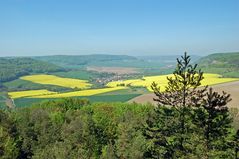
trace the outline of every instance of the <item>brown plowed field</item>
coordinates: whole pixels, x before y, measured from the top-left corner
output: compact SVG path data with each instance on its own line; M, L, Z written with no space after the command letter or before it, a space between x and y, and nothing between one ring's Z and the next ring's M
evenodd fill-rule
M224 91L228 93L231 94L232 101L228 104L228 106L233 107L238 107L239 109L239 81L235 81L237 82L232 82L220 84L212 86L214 90L219 92L220 94L223 90ZM143 103L147 103L147 102L156 104L153 100L153 98L156 96L152 93L148 94L145 94L137 97L129 101L130 102Z

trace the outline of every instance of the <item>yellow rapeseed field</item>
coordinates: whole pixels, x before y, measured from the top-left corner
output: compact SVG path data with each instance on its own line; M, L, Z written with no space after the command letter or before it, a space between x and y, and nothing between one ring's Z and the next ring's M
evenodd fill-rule
M30 81L35 83L44 84L55 85L64 87L73 88L79 88L83 89L90 88L92 84L88 83L88 81L87 80L83 80L68 78L64 78L52 75L51 75L39 74L41 75L36 75L24 76L19 79Z
M44 89L40 90L31 90L25 91L9 92L8 94L10 97L14 99L19 98L28 97L32 96L31 97L43 95L56 94L56 92L49 91Z
M84 96L90 96L99 94L113 91L117 90L126 89L128 88L126 87L112 87L114 88L109 88L93 89L88 90L76 91L64 93L53 94L45 95L33 96L27 97L30 98L62 98L67 97Z
M222 76L218 74L205 74L204 77L203 81L202 79L202 84L203 86L208 85L214 85L222 83L230 82L239 80L239 78L222 78Z
M164 90L167 85L168 82L167 77L173 77L173 75L171 74L168 75L152 76L143 77L142 79L127 80L121 81L114 81L107 84L107 86L111 87L124 86L146 87L148 90L152 91L151 88L152 83L155 82L160 86L161 90ZM228 82L239 80L238 78L221 78L221 75L217 74L212 74L206 73L204 74L204 78L202 81L202 86L205 85L213 85Z
M170 74L169 75L151 76L144 77L141 79L136 79L120 81L114 81L107 84L107 86L110 88L93 89L77 91L63 93L59 93L46 90L45 89L39 90L20 91L16 92L9 92L9 96L14 99L17 98L57 98L67 97L82 96L90 96L122 89L126 89L130 86L137 87L146 87L149 91L153 91L151 89L151 85L154 81L155 82L160 86L162 91L164 90L167 85L168 82L167 77L174 77L172 76L174 75ZM26 76L22 77L22 79L27 80L38 83L45 84L51 84L74 88L76 87L85 88L89 87L91 84L87 83L87 81L73 79L67 78L61 78L56 76L50 75L35 75L31 76ZM202 82L202 85L213 85L228 82L239 80L239 78L222 78L221 75L217 74L211 74L205 73L204 78Z

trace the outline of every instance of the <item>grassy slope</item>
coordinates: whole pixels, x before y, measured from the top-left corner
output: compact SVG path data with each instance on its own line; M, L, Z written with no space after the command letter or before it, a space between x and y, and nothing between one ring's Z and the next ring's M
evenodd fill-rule
M239 77L239 52L234 52L236 53L220 53L212 54L202 58L198 61L196 62L198 63L200 68L205 72L212 73L217 73L222 75L225 77Z

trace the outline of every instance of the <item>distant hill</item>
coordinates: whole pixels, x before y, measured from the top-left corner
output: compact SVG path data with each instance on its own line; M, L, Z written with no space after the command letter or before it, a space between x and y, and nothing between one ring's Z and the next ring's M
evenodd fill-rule
M236 52L232 53L218 53L212 54L202 58L196 62L198 63L200 68L205 72L212 73L216 73L221 74L226 77L239 77L239 52Z
M166 63L172 64L176 64L176 59L181 57L183 55L151 55L151 56L149 55L147 56L137 56L137 58L142 59L146 61L153 62L158 62L168 64ZM194 62L200 59L201 57L202 56L194 55L190 55L191 60L193 60L190 62Z
M69 69L85 69L89 67L119 67L136 68L144 75L150 75L167 74L172 72L175 67L175 58L180 56L165 55L161 56L162 55L152 56L136 56L118 55L96 54L92 55L61 55L49 56L45 56L33 57L36 59L49 62L63 67ZM192 59L197 59L200 57L192 56L196 57Z
M32 73L46 73L50 72L63 71L64 69L60 67L55 65L56 64L51 64L47 62L40 61L35 59L22 57L11 57L7 58L4 57L0 58L0 82L3 82L13 80L21 76L26 75Z
M108 62L114 62L132 60L136 60L136 58L131 56L123 55L114 55L98 54L95 54L91 55L59 55L49 56L45 56L33 57L36 59L48 62L64 67L68 68L72 68L76 67L77 68L90 65L98 65L99 63L103 65L104 64Z

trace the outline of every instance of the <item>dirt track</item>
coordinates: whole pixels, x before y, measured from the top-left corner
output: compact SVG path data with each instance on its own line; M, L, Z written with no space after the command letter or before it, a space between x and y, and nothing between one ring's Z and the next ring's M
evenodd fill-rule
M228 106L233 107L238 107L239 109L239 81L235 81L237 82L232 82L220 84L212 86L214 89L214 90L219 92L220 94L223 90L224 91L228 93L231 94L232 101L228 104ZM137 97L129 101L130 102L143 103L147 103L147 102L156 104L153 100L153 98L156 96L152 93L148 94L145 94Z

